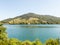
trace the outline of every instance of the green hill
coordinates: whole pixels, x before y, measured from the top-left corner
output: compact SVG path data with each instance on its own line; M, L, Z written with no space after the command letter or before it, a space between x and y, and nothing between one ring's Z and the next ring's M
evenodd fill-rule
M15 24L60 24L60 18L58 17L47 15L41 15L33 13L26 13L28 14L24 14L13 18L6 19L1 21L2 23Z

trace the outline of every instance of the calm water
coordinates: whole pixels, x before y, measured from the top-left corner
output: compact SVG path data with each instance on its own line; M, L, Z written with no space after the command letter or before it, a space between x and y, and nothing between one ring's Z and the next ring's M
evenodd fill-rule
M52 38L59 38L60 36L60 25L4 25L7 29L8 37L11 38L16 38L22 41L27 40L33 41L37 39L42 40L40 41L45 42L47 39Z

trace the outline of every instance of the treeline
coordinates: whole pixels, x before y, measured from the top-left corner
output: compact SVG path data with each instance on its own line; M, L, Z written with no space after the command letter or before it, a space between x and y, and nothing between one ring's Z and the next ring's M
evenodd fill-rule
M1 21L2 23L15 24L60 24L60 18L58 17L56 17L48 15L42 15L31 13L27 13L29 14L26 14L12 18L6 19Z
M60 42L59 44L58 40L56 40L50 39L45 42L47 43L43 43L39 40L34 41L32 42L28 40L24 41L22 41L12 38L13 39L5 40L1 40L0 38L0 45L60 45Z
M13 38L10 39L10 37L9 39L6 31L6 28L2 26L4 25L1 23L0 24L0 45L60 45L60 39L50 39L45 41L47 42L43 43L39 40L32 41L32 42L28 40L24 41L21 41L17 39Z

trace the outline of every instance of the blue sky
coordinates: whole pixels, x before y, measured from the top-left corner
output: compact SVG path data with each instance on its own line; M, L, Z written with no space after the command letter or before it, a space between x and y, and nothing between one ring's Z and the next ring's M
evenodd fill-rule
M7 19L5 18L10 18L21 15L25 13L34 12L32 13L42 14L47 15L45 14L50 15L60 17L60 0L0 0L0 20Z

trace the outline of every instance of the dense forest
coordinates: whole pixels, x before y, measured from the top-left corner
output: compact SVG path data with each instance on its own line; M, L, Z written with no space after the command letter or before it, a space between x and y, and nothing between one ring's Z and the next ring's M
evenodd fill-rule
M6 19L1 21L2 23L13 24L60 24L60 17L58 17L47 15L41 15L33 13L26 13L28 14L24 14L13 18Z
M6 26L5 28L1 22L0 25L0 45L60 45L60 39L59 38L57 39L49 39L45 41L47 42L43 43L38 39L34 41L24 40L26 41L21 41L15 38L8 38L8 35L6 31Z

